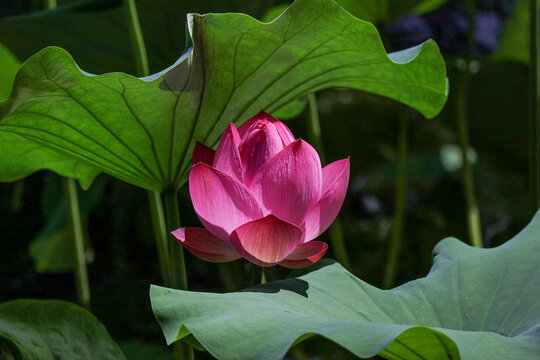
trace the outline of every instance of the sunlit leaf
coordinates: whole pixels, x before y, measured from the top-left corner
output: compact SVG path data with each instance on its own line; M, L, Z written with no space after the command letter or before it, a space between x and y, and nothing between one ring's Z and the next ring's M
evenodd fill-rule
M89 312L73 304L64 301L48 300L15 300L0 304L0 342L7 341L15 354L15 359L30 360L67 360L88 359L121 360L125 359L123 353L110 337L104 326Z
M537 258L540 250L540 211L524 230L505 244L493 249L477 249L455 239L445 239L436 246L433 266L427 277L412 281L391 290L380 290L355 277L338 264L329 265L299 278L275 282L235 293L217 294L181 291L155 286L151 288L152 307L169 344L191 334L213 355L219 359L280 359L295 341L307 334L319 334L341 345L359 357L367 358L378 354L388 359L515 360L540 358L540 263Z
M349 87L385 96L415 108L429 118L440 111L446 100L446 79L444 62L434 42L428 41L419 46L387 55L376 30L371 24L358 20L330 0L298 0L274 22L265 24L243 14L190 15L189 30L194 44L175 65L161 73L142 79L119 73L92 76L80 71L69 54L58 48L47 48L29 59L18 74L13 95L0 109L0 180L9 181L43 168L51 168L62 175L79 178L86 187L98 171L102 171L135 185L151 190L163 191L180 187L186 180L191 163L191 154L196 140L213 147L229 123L241 124L262 109L270 113L311 92L332 87Z

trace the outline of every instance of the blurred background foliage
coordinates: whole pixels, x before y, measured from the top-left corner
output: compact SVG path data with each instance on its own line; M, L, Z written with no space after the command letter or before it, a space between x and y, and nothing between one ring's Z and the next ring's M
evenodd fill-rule
M376 24L389 52L416 45L429 38L435 39L446 59L449 79L449 101L438 118L428 120L411 111L406 213L397 280L399 284L425 275L431 264L431 252L437 241L449 236L467 240L466 218L461 179L461 159L455 122L456 110L455 92L464 66L465 39L468 28L463 2L459 1L397 1L339 0L354 15ZM473 164L485 246L492 247L515 235L529 220L527 188L527 149L528 17L526 0L476 0L476 44L469 93L469 123L472 147L469 156ZM168 359L170 355L149 305L148 288L151 283L160 284L160 276L145 192L102 174L88 192L81 193L92 297L92 310L122 347L128 359ZM351 177L347 199L340 214L354 274L376 286L381 286L388 248L395 190L398 119L404 108L388 100L356 91L337 89L317 93L325 149L328 162L351 156ZM0 183L0 236L2 247L0 262L0 302L18 298L57 298L75 301L65 202L57 174L41 172L14 183ZM0 100L7 97L18 65L45 46L56 45L68 50L82 69L92 73L119 71L134 74L135 68L120 0L58 0L58 9L44 12L43 0L4 0L0 5ZM284 0L139 0L137 4L152 73L171 65L182 52L185 41L185 14L191 12L243 12L268 22L286 8ZM248 280L246 264L242 260L226 265L209 264L187 255L189 283L192 290L217 291L237 290L246 285ZM303 344L305 352L327 359L348 358L345 350L316 337ZM182 225L198 226L185 186L180 192ZM286 123L298 137L307 137L304 112ZM267 272L270 279L285 278L288 273L285 269L273 268Z

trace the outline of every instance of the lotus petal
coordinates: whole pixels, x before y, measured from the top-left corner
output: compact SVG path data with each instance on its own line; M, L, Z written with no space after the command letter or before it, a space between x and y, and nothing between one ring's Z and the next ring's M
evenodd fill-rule
M283 144L276 128L273 124L265 120L254 123L244 137L240 146L240 152L244 173L245 184L249 184L259 168L283 149Z
M239 127L238 132L243 139L249 129L253 124L259 120L266 120L273 124L276 128L283 143L283 148L295 140L294 136L288 127L280 121L263 111L260 111L259 113L250 119L245 123Z
M298 246L296 248L287 258L279 263L281 266L293 269L303 268L311 265L319 261L326 252L329 246L326 243L318 241L312 241L305 243Z
M296 226L280 219L272 215L269 215L263 218L249 222L235 229L231 235L230 240L232 244L239 253L248 260L260 266L266 267L271 266L285 259L302 241L303 234L301 230Z
M203 225L214 235L223 240L227 241L231 232L239 226L247 222L263 217L263 213L256 199L244 185L232 177L203 163L200 163L192 168L189 178L189 186L191 198L196 212Z
M241 257L230 243L219 239L207 230L203 228L195 228L190 227L186 228L181 228L174 231L172 233L184 246L191 254L203 260L213 262L225 262L235 260Z
M216 151L213 166L214 168L235 178L241 182L243 181L242 168L242 162L238 148L240 144L241 139L236 128L233 124L230 124L221 139Z
M214 161L215 153L215 151L199 142L197 142L194 149L192 160L192 164L195 165L199 163L200 162L202 162L208 165L212 165Z
M313 208L309 210L306 216L303 228L305 235L305 242L309 241L315 238L325 231L332 223L341 209L347 190L350 172L350 163L349 159L344 159L333 162L322 169L323 187L323 195Z
M308 210L312 208L321 196L322 180L322 171L318 154L312 146L299 138L289 145L260 168L249 187L265 211L273 214L300 227Z

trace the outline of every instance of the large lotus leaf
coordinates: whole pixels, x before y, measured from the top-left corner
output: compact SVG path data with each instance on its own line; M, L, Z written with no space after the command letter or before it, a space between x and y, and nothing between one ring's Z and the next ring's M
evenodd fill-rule
M79 0L59 7L52 11L45 11L12 18L5 18L0 21L0 42L4 43L20 60L25 60L40 50L48 46L58 46L64 48L74 57L81 68L93 73L100 73L118 71L135 74L135 64L124 13L121 0ZM199 13L214 12L244 12L254 16L260 16L275 0L259 0L250 2L234 0L137 0L138 12L147 50L151 71L160 71L175 61L184 47L185 14L193 12Z
M275 282L236 293L218 294L181 291L155 286L151 287L152 307L169 344L191 333L211 354L220 359L280 359L297 339L304 339L306 335L319 334L341 345L356 355L365 358L378 354L388 359L519 360L540 359L540 211L525 229L507 243L493 249L478 249L452 238L441 241L436 247L433 267L427 277L412 281L391 290L380 290L355 277L337 263L320 269L298 278Z
M81 71L68 53L58 48L46 48L25 62L18 74L11 99L0 105L0 180L11 180L55 163L54 171L89 182L89 177L100 170L133 184L151 190L162 191L180 186L185 182L191 163L191 153L196 141L213 146L229 123L241 124L262 109L272 112L308 93L331 87L350 87L389 97L417 109L428 117L434 117L446 101L446 79L444 62L435 43L431 41L410 49L387 55L376 30L372 24L356 19L330 0L298 0L276 21L264 24L244 14L189 15L189 32L194 44L175 65L161 73L142 79L119 73L92 76ZM21 157L38 148L45 150L31 155L42 163L20 161ZM61 158L66 159L66 165L56 163Z
M410 14L422 14L433 10L445 3L448 0L388 0L384 1L380 0L335 0L355 16L363 20L371 22L375 24L387 24L403 15Z
M27 360L84 360L88 359L121 360L125 358L121 350L110 337L104 326L89 312L69 302L53 300L15 300L0 304L0 344L3 340L8 342L16 359Z

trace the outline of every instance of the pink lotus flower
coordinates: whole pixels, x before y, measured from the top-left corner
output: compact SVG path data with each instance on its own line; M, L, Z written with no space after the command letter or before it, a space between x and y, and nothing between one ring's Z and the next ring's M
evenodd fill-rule
M189 188L195 211L205 228L179 228L172 233L193 255L205 260L215 262L231 261L242 257L259 266L268 267L277 264L290 268L302 268L318 261L328 249L327 243L313 240L329 227L337 215L343 203L349 181L349 159L338 160L322 168L318 154L313 147L301 139L295 139L290 130L281 122L262 111L238 129L232 124L228 127L215 151L201 144L197 144L193 157L193 165L189 177Z

